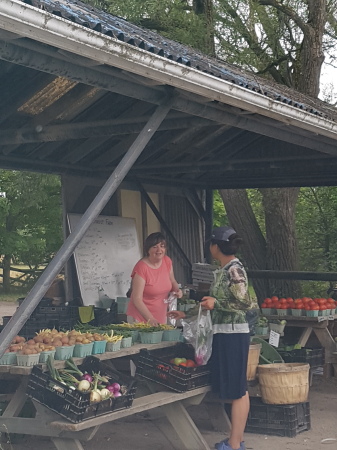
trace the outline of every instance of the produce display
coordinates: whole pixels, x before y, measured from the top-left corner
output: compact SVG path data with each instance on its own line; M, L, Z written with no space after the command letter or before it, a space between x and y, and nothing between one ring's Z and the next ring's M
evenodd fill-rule
M118 398L127 392L126 386L122 386L107 376L103 376L99 373L94 373L82 372L71 358L65 361L65 367L62 369L56 369L54 365L54 360L52 356L49 356L47 360L47 365L51 378L71 388L76 389L81 392L90 393L90 403L96 403L111 398Z
M135 378L118 371L110 364L90 355L85 358L79 366L71 357L65 361L64 368L56 368L53 357L49 356L47 360L48 371L44 371L42 366L33 365L29 378L26 392L29 397L42 404L74 423L80 422L87 419L112 412L120 409L129 408L132 404L136 392L137 382Z
M266 314L272 314L287 315L285 314L300 316L298 315L310 316L308 317L327 315L332 315L336 314L337 302L331 298L317 298L303 297L294 299L290 297L281 297L273 296L269 298L265 298L261 305L262 311Z
M23 336L16 336L11 343L9 347L5 350L4 355L0 360L0 365L11 365L16 364L30 366L46 361L48 353L56 354L55 359L65 360L72 356L77 357L83 357L93 354L97 354L112 351L119 351L121 347L128 347L138 340L139 332L149 335L155 332L160 335L159 341L148 341L145 343L159 343L162 339L162 333L174 331L176 335L164 340L179 340L181 332L177 329L170 325L165 324L153 327L147 323L122 323L120 324L110 324L97 327L87 324L78 324L74 329L66 331L59 331L56 329L44 329L39 332L31 339L26 340ZM26 357L22 362L22 356Z
M197 363L194 360L190 359L176 357L170 360L170 363L181 367L197 367Z

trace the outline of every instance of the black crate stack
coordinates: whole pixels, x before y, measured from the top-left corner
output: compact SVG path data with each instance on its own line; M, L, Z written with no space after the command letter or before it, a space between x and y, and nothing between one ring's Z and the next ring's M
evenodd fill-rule
M76 323L80 322L79 307L66 305L54 306L52 303L54 299L48 298L42 298L40 302L21 330L18 334L28 339L33 338L40 330L45 329L69 330L73 328ZM114 301L108 310L103 308L94 308L94 318L90 323L90 325L98 326L113 323L117 323L118 319L117 309L117 305ZM11 316L3 316L3 325L5 326L11 318ZM18 299L19 305L23 302L23 298Z
M251 398L250 410L245 431L253 433L272 435L284 437L294 437L299 433L305 431L310 430L310 406L309 402L305 402L287 405L273 405L263 403L261 399L257 398Z

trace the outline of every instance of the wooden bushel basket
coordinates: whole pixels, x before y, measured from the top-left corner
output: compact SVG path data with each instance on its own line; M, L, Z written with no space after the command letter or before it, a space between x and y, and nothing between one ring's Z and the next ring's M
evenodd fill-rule
M247 367L247 379L248 381L255 380L257 371L257 367L258 367L261 348L261 344L250 344L249 349Z
M261 390L261 394L263 402L269 404L292 404L306 402L308 398L309 386L309 364L301 363L280 363L276 364L258 365L258 372L259 382Z

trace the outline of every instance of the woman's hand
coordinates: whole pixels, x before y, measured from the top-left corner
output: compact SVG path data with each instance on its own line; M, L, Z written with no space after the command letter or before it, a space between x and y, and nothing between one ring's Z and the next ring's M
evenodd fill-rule
M182 298L183 294L182 290L180 289L176 290L178 291L172 291L172 295L173 294L178 298Z
M183 319L187 316L186 315L183 311L179 311L175 310L176 311L169 311L167 315L168 315L169 318L178 320L179 319Z
M214 305L216 300L215 298L209 296L205 296L204 298L203 296L201 303L200 303L202 308L206 310L212 310L214 309Z
M156 319L152 317L153 318L148 319L148 324L154 327L158 326L159 324L159 323Z

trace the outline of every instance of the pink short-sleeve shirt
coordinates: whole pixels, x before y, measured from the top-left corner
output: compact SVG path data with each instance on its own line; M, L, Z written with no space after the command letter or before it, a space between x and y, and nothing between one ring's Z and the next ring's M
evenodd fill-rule
M132 279L136 273L145 280L145 285L143 295L143 301L155 319L160 323L167 323L167 304L163 301L168 298L168 294L172 289L172 283L170 279L170 273L172 266L172 262L170 258L165 255L159 268L155 269L150 267L142 260L137 263L134 268L131 275ZM134 305L132 299L132 292L131 294L131 299L128 306L127 315L133 317L136 321L144 322L145 320L141 315Z

